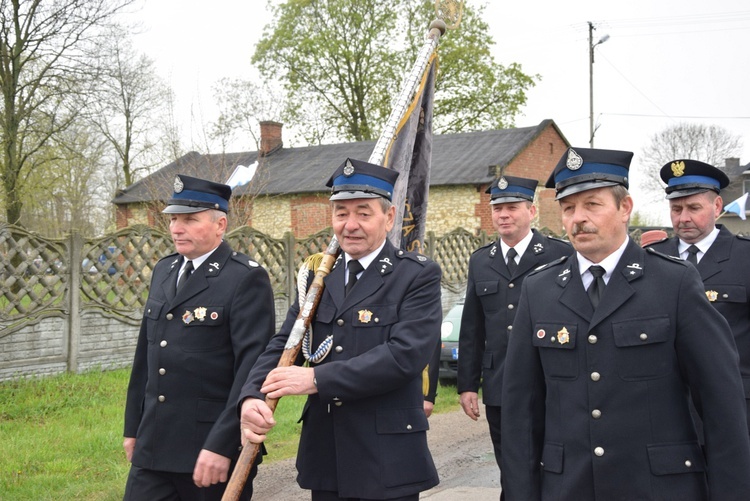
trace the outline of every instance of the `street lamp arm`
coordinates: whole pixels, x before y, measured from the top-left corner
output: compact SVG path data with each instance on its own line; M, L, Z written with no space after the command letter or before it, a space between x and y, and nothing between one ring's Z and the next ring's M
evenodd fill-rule
M593 88L593 74L594 50L596 46L605 42L611 37L607 34L603 35L595 44L593 40L593 36L594 26L592 22L588 22L589 32L589 91L590 89L589 98L590 104L589 127L589 144L592 149L594 146L594 136L595 132L594 123Z

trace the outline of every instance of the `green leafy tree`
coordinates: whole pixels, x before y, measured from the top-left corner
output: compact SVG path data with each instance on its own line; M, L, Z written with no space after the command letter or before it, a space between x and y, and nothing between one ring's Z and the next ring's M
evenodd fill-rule
M526 93L540 77L525 74L519 63L512 63L506 67L494 61L491 50L495 43L489 35L490 27L483 19L485 5L474 8L466 5L459 27L454 31L449 31L441 38L438 52L440 57L439 76L436 82L434 118L434 128L437 133L453 133L477 130L501 129L514 126L516 117L526 103ZM434 17L433 1L406 2L413 10L409 15L408 40L412 45L409 62L413 61L420 46L415 42L421 42L425 21Z
M289 0L272 7L274 21L266 27L252 59L267 80L277 79L283 83L287 97L287 112L290 123L304 123L308 110L315 109L319 116L335 127L329 138L356 140L374 140L388 116L402 80L410 68L430 22L436 16L431 2L420 0ZM466 4L461 25L444 36L439 49L440 62L436 96L434 129L436 133L455 132L511 126L526 100L526 92L534 83L535 77L524 74L519 65L503 66L495 62L490 52L493 41L487 34L489 25L481 19L484 7L475 9Z
M44 152L56 135L71 125L77 116L70 103L70 97L80 92L82 82L91 77L91 66L87 64L96 48L96 38L100 33L100 28L134 0L0 0L0 91L2 98L0 105L0 175L7 223L19 223L22 214L24 185L33 177L31 173L53 159L55 155Z
M22 197L24 201L23 220L26 226L45 236L60 238L73 231L93 236L105 229L111 212L109 203L113 189L107 185L106 166L110 165L107 140L93 127L77 122L55 136L55 141L43 150L52 157L39 168L30 172Z

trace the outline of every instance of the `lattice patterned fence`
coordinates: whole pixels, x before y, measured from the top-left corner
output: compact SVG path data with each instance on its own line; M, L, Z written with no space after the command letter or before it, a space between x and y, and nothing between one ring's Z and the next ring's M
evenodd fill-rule
M23 376L50 374L66 371L78 372L97 367L110 368L126 366L131 364L143 307L146 302L152 269L158 260L173 252L170 236L157 229L141 225L123 229L115 233L91 239L75 234L65 239L48 239L11 225L0 225L0 380ZM323 251L333 234L330 228L303 239L295 239L290 233L278 240L248 227L241 227L227 234L226 239L233 248L249 255L268 270L276 297L277 326L283 321L289 304L296 294L296 269L309 254ZM469 258L474 250L495 238L484 234L476 235L460 228L441 236L428 232L425 244L426 253L441 266L443 271L443 305L444 312L462 295L466 284ZM639 242L641 230L635 230L632 236Z

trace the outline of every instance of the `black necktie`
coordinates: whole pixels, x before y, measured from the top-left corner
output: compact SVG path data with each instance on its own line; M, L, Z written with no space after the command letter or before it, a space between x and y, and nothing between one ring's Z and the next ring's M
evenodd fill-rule
M589 267L589 270L594 277L594 279L589 287L587 293L595 310L606 287L603 277L605 273L605 269L597 265Z
M194 270L192 260L188 260L180 277L179 277L176 289L178 292L182 289Z
M511 247L507 252L506 257L507 255L507 266L512 276L514 274L517 268L517 264L515 258L517 255L517 251Z
M364 269L362 265L356 260L351 260L348 264L348 280L346 285L345 292L348 295L351 290L357 282L357 275Z
M689 262L693 264L693 265L697 265L697 253L699 252L699 248L698 247L694 245L690 245L687 250L688 251L687 260Z

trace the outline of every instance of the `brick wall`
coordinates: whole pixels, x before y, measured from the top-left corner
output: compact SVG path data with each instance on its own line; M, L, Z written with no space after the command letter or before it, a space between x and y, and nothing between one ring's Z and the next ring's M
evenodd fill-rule
M149 225L151 226L155 224L155 217L153 212L147 204L131 204L127 206L118 205L116 209L116 223L118 229L139 224Z
M117 205L115 214L116 224L117 229L124 228L130 224L131 212L131 205Z
M492 210L490 204L490 194L484 192L488 186L482 186L477 188L477 191L480 197L479 201L475 206L475 212L481 221L479 229L482 230L491 235L495 232L492 222Z
M293 196L290 201L291 221L291 230L296 238L303 238L331 226L332 213L328 194L319 194L317 195L305 195Z
M537 193L537 205L539 216L538 228L546 227L559 235L562 228L560 221L560 213L558 204L554 200L554 190L543 188L554 168L567 147L556 129L550 125L522 152L512 161L505 171L505 174L539 180L539 189Z

